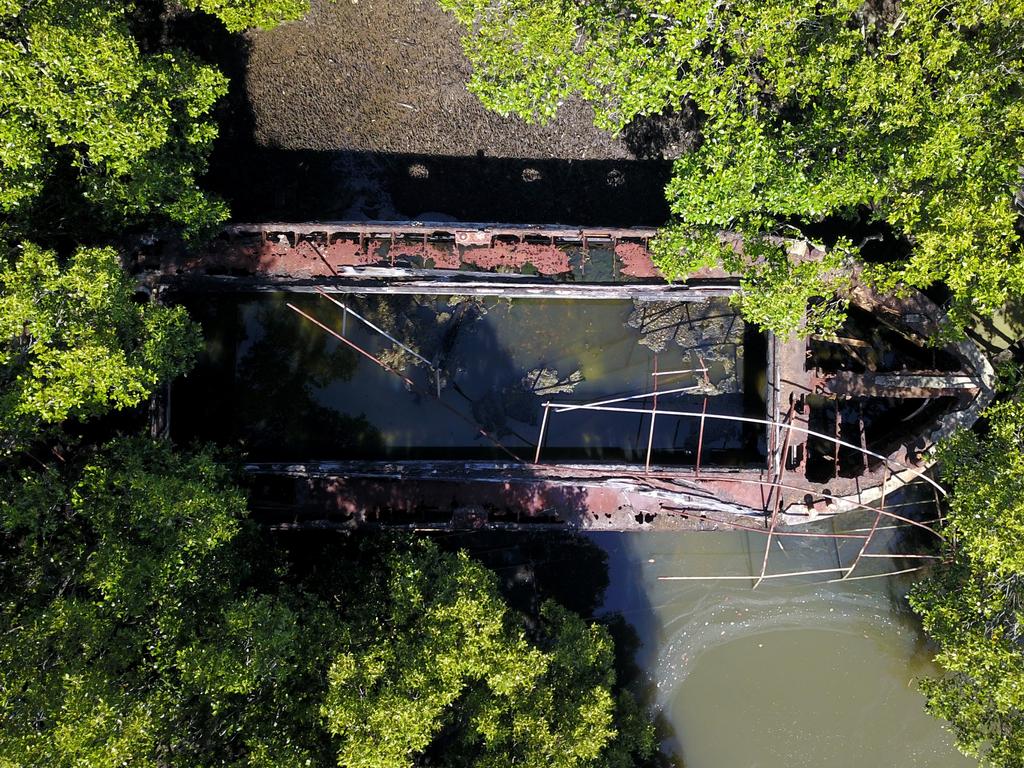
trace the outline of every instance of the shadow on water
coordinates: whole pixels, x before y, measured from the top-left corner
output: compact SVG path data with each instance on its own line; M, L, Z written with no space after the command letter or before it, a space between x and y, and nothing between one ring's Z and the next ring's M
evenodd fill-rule
M256 297L194 293L176 296L202 321L208 345L194 371L173 388L172 431L176 441L211 440L239 449L256 461L443 459L501 459L533 457L545 402L585 402L649 392L657 354L663 370L677 372L662 401L696 413L707 398L708 413L733 412L764 403L750 398L747 364L763 371L763 361L743 350L752 344L742 325L716 320L699 332L684 322L655 344L629 301L578 302L487 298L390 296L346 298L349 307L413 351L400 349L384 334L350 318L347 323L341 309L314 295L263 294ZM692 463L700 425L686 416L660 418L650 438L645 430L650 418L642 410L630 412L569 411L553 414L544 435L544 459L581 461L642 461L649 446L656 464ZM705 429L704 455L711 462L735 464L763 461L763 434L718 420ZM297 306L344 338L337 338L285 306ZM699 366L704 359L711 373L704 382Z
M497 574L505 597L512 606L528 614L535 615L544 601L550 599L587 618L592 618L603 601L608 582L607 554L585 538L569 532L536 533L512 531L453 531L437 535L437 544L450 551L466 548L475 558Z
M224 444L226 435L234 439L228 445L252 456L287 456L306 449L314 452L382 450L380 432L363 417L344 414L318 403L314 396L314 388L334 379L349 380L357 364L355 352L332 345L325 334L296 334L294 320L277 300L257 307L253 316L243 316L243 305L233 297L221 296L215 301L206 301L190 306L192 316L203 325L206 346L193 373L175 382L173 400L185 406L175 410L171 426L175 438ZM250 334L254 324L261 328L258 337Z
M235 221L396 220L453 220L474 222L543 223L589 226L659 226L667 220L669 213L663 190L672 167L663 161L520 159L335 151L287 150L255 146L231 146L214 157L207 184L229 201Z
M532 533L488 531L484 532L453 532L438 535L437 541L444 548L450 550L464 549L498 575L501 590L511 605L529 616L536 616L543 601L550 599L588 619L596 620L608 630L615 643L615 669L617 683L631 691L640 703L655 715L656 734L664 749L648 764L650 768L683 768L682 760L674 750L677 740L670 720L656 708L656 682L637 659L643 642L635 624L639 621L646 631L654 618L654 612L642 590L633 596L628 612L601 612L611 578L620 579L624 574L609 572L609 548L620 535L605 534L601 546L595 544L592 537L569 532Z
M617 670L629 681L638 700L653 714L657 738L661 746L657 764L666 768L683 768L682 750L677 726L659 703L656 657L657 643L662 634L657 613L645 588L641 562L630 554L630 534L601 532L586 534L587 541L605 555L607 588L601 593L602 601L595 613L608 628L616 642ZM645 533L640 536L655 536Z

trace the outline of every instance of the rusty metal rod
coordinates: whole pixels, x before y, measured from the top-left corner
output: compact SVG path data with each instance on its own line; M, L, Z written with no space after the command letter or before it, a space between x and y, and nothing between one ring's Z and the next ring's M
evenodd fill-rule
M930 566L918 566L910 568L894 571L884 573L850 577L849 579L831 579L824 582L824 584L841 583L852 581L879 578L884 578L922 570Z
M700 468L702 453L706 412L707 410L708 399L706 396L704 399L700 423L696 459L695 472L695 476L699 478L700 474Z
M822 492L811 493L809 489L797 486L752 479L731 477L723 475L707 479L706 482L732 482L742 484L751 484L765 486L776 486L783 489L801 492L842 503L848 503L858 508L873 512L880 512L886 516L923 529L931 533L940 539L945 540L944 536L940 533L919 522L905 518L890 512L877 509L862 503L853 501Z
M650 472L651 457L653 446L653 441L657 408L657 403L658 391L657 387L658 383L657 374L657 354L655 354L653 363L654 367L653 380L653 404L646 455L645 468L645 473Z
M784 432L780 428L769 430L769 436L773 445L781 449L771 452L769 456L768 468L771 475L775 477L775 482L781 482L781 473L784 466L783 456L785 452L783 445L788 445L790 432ZM764 511L767 516L769 502L776 496L781 496L781 490L773 486L769 486L767 497L764 501ZM791 422L795 406L791 403L784 420L787 423ZM701 413L702 423L706 414ZM784 422L778 422L780 426Z
M552 405L556 413L563 413L581 409L585 409L628 401L653 397L653 393L648 392L588 403L569 405ZM660 395L666 395L698 391L699 387L689 386L660 391Z
M685 508L662 505L661 508L670 510L683 512L685 517L692 517L709 522L723 524L741 530L755 532L766 536L768 532L764 527L748 526L732 521L711 517L702 512L698 513L689 511ZM861 540L867 538L865 535L846 533L841 534L833 533L827 533L784 531L775 530L774 536L808 537L815 538L857 539Z
M782 499L782 490L780 486L776 491L770 525L766 542L762 565L759 578L754 584L752 589L756 589L765 578L769 558L772 539L775 529ZM785 465L784 462L779 464L775 483L781 484ZM791 432L787 432L784 436L783 440L782 455L784 455L787 447ZM791 404L787 420L792 416L793 407Z
M693 369L685 369L669 371L656 372L652 373L652 377L666 376L678 374L681 375L691 373L707 373L707 369L703 368L695 368Z
M838 399L834 401L834 413L835 425L834 423L835 436L837 439L841 437L841 418ZM834 475L838 479L840 467L839 449L840 443L837 443L834 453Z
M386 370L397 376L410 386L415 388L415 384L408 378L370 353L364 350L360 347L339 334L313 317L299 309L291 303L287 303L286 306L309 321L313 323L337 339Z
M867 550L881 520L882 516L881 510L876 515L873 524L866 540L865 540L848 572L843 577L845 580L854 571ZM883 474L882 493L880 504L880 509L885 509L885 496L886 484L889 478ZM891 471L887 469L888 474L891 478Z
M867 451L867 442L864 415L863 402L858 399L858 424L860 444L863 450ZM863 470L866 475L870 468L867 454L862 454L863 464Z
M313 240L305 240L301 242L307 242L313 249L317 255L335 277L338 277L338 273L335 268L331 265L318 245ZM298 242L297 240L296 246L297 248Z
M866 556L865 552L869 545L880 521L882 517L882 512L880 511L876 514L874 522L865 540L848 572L843 578L848 578L850 573L852 573L859 563L861 559ZM884 500L883 505L884 508Z
M924 504L933 504L935 503L934 499L923 499L915 501L883 505L888 509L898 509L900 508L918 506ZM907 486L901 486L902 488Z
M316 325L338 340L342 342L388 371L400 378L416 391L423 393L412 381L399 372L360 347L343 337L335 331L290 303L285 304L295 312ZM484 437L500 450L509 456L518 463L525 463L521 458L507 448L478 424L439 398L437 400L440 405L457 417L476 429ZM427 391L428 396L433 396Z
M543 443L549 414L549 403L543 403L544 411L536 448L534 463L538 464Z
M708 576L666 576L656 577L660 581L678 581L701 580L752 580L757 577L751 575L747 576L729 575L722 575L718 576L710 575Z
M706 418L728 421L759 424L769 426L774 426L820 438L858 451L862 450L859 446L806 428L791 424L783 424L763 419L722 414L707 414ZM868 455L888 464L895 464L908 471L931 485L944 496L949 495L939 484L927 476L924 472L872 451L867 451ZM579 405L578 408L601 411L627 413L649 413L648 409ZM663 415L687 417L699 417L701 413L689 411L660 410L658 414ZM569 407L574 404L562 403L551 403L552 407Z
M939 523L944 521L945 517L940 517L927 520L919 521L918 522L925 525L935 523ZM895 525L881 526L877 528L878 531L899 529L904 526L900 524L893 524ZM859 529L848 529L848 532L856 533L857 532L867 531L871 528L861 528Z
M703 580L752 580L758 578L753 575L747 576L662 576L656 578L660 581ZM763 579L773 579L807 575L841 572L847 570L845 567L810 570L764 575Z
M435 370L434 365L424 357L355 311L350 308L345 304L335 299L322 289L317 286L316 292L336 305L346 313L351 314L366 325L427 365L431 370Z

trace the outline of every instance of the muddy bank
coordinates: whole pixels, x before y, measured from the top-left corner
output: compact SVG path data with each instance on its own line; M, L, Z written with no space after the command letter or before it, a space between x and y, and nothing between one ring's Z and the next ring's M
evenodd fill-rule
M460 47L457 26L429 0L360 0L315 0L306 19L229 41L219 40L205 53L232 77L231 94L221 107L221 135L211 162L210 185L231 202L234 221L340 219L439 219L614 226L658 226L669 217L663 191L671 170L669 161L652 159L651 142L622 141L594 128L589 106L569 102L555 121L543 127L489 113L465 87L470 71Z
M246 84L254 115L254 138L259 145L306 150L351 150L438 155L475 155L482 150L488 156L521 158L628 159L632 156L625 145L593 127L591 109L585 104L568 103L557 121L547 126L528 125L520 120L489 113L465 87L471 70L461 51L457 24L431 0L314 0L309 14L303 20L252 34Z

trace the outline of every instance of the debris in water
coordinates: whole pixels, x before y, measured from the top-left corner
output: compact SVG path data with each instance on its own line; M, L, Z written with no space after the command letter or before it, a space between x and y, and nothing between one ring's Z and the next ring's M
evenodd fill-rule
M547 395L565 393L572 393L578 385L584 381L582 370L577 370L565 377L560 377L558 370L547 368L538 368L530 371L523 377L522 382L524 388L536 395Z

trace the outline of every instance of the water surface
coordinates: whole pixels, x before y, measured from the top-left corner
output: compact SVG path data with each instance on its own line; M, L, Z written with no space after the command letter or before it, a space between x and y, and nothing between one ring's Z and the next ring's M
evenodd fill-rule
M453 296L338 296L358 317L316 294L278 294L239 296L192 294L181 299L203 326L207 346L195 370L173 392L172 429L176 440L202 439L237 444L252 460L428 459L505 458L495 441L530 459L539 436L545 403L592 403L625 396L640 397L613 405L633 409L650 408L657 381L659 408L700 413L707 400L707 412L764 417L765 338L743 323L725 300L661 304L616 300L575 300L476 298ZM700 417L658 416L652 436L646 414L583 410L552 412L544 436L543 460L644 462L650 437L654 463L687 464L695 460ZM747 466L765 461L764 430L760 426L708 420L702 450L705 462Z
M674 732L665 746L680 755L686 768L832 768L898 767L959 768L976 764L959 754L941 723L924 712L924 699L915 686L919 677L936 673L927 644L905 598L909 577L891 577L836 584L807 583L825 576L769 581L752 591L752 581L664 581L659 576L759 574L766 540L762 535L737 532L594 534L590 538L609 554L610 582L603 611L621 611L637 631L643 644L637 660L654 685L653 698ZM769 573L822 568L836 562L837 550L829 540L787 539L771 554ZM891 535L872 544L872 552L905 551L913 542ZM905 567L908 561L878 560L866 564L864 574Z

